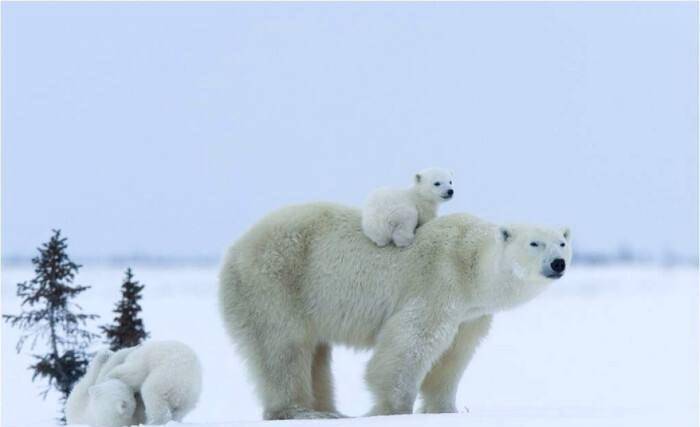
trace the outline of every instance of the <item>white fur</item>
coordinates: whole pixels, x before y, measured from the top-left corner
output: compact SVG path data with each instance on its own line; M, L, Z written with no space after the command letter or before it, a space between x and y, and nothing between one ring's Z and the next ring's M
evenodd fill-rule
M436 217L439 203L449 200L453 195L448 191L453 189L453 173L447 170L435 168L430 168L422 171L415 175L415 182L411 188L405 189L379 188L370 194L365 204L362 214L362 228L366 236L382 248L393 241L396 246L403 247L410 245L414 241L416 228Z
M119 427L132 425L137 403L132 389L121 381L115 379L98 382L98 375L112 354L108 351L104 351L97 354L89 364L86 373L73 388L66 402L66 419L68 424L85 424L94 427Z
M123 361L107 372L105 376L106 380L116 379L126 384L141 395L145 412L145 419L148 424L165 424L172 420L181 421L185 415L195 407L201 391L201 368L195 353L187 346L179 342L173 341L150 341L131 349L127 349L122 353Z
M225 326L245 356L264 407L264 419L336 417L330 366L332 344L375 349L365 379L375 399L371 414L410 414L419 391L423 397L423 412L455 412L456 386L479 341L487 334L493 313L526 302L541 292L554 280L545 277L554 258L562 257L568 264L571 254L569 239L560 231L530 226L499 227L463 213L436 218L417 230L415 243L408 248L378 247L363 236L360 213L355 209L329 204L311 204L284 208L267 216L242 237L228 250L220 274L219 299ZM538 248L528 246L533 239L545 245ZM517 262L518 274L513 273Z
M127 355L129 354L138 347L131 347L118 350L112 354L100 370L95 383L100 383L106 381L108 373L117 366L123 363ZM146 422L145 410L143 402L139 394L136 394L136 408L129 424L127 425L138 425L145 424ZM133 394L137 392L132 390Z
M130 347L128 348L124 348L112 353L110 351L110 355L106 362L104 363L97 376L96 382L98 383L106 380L109 372L117 366L123 363L127 355L129 354L138 347Z

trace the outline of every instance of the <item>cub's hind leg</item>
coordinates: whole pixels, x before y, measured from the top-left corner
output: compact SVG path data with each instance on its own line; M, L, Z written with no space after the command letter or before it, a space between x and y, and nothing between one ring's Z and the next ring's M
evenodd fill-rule
M393 226L392 239L397 247L405 247L411 245L415 238L415 232L418 222L418 214L416 210L412 208L403 208L393 212L390 218L390 222Z
M163 425L174 419L173 410L167 396L167 390L163 390L162 385L157 381L156 377L148 377L141 388L141 394L145 411L145 416L147 424Z

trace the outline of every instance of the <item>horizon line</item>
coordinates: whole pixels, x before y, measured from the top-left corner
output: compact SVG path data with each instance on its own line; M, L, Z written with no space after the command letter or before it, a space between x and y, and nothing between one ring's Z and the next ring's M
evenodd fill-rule
M100 256L72 256L73 261L82 267L88 264L104 266L112 266L123 265L125 269L129 264L155 266L211 266L219 264L223 256L210 254L204 255L164 255L142 254L116 254ZM631 263L644 264L679 265L700 265L700 258L696 255L671 253L654 256L641 252L629 251L623 248L613 251L593 251L579 250L573 253L573 260L577 263L588 265L605 264L627 264ZM0 264L4 267L31 265L32 259L37 255L22 255L18 254L6 255L0 256Z

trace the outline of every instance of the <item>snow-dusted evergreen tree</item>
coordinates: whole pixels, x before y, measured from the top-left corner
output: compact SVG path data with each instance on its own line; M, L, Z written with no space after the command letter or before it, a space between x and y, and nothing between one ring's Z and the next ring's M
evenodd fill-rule
M122 297L113 311L116 314L113 325L107 325L100 327L108 339L106 343L110 345L111 350L116 351L123 348L136 346L150 335L145 331L142 319L138 318L142 309L138 301L142 298L141 292L145 285L140 285L138 281L133 280L133 274L130 267L128 268L121 288L122 292Z
M94 319L99 316L81 313L82 308L71 300L90 287L72 284L80 266L70 260L66 252L66 238L61 237L60 230L53 230L53 234L49 242L38 248L39 256L32 259L35 269L35 276L32 280L17 284L17 295L22 301L22 312L17 315L2 315L7 323L24 331L16 346L18 353L22 350L27 339L31 339L31 347L32 351L38 341L45 344L47 353L34 355L37 362L29 367L33 372L32 381L38 377L48 380L48 385L42 394L44 399L51 388L58 390L64 402L73 386L83 375L90 358L87 349L91 342L97 335L83 329L87 320Z

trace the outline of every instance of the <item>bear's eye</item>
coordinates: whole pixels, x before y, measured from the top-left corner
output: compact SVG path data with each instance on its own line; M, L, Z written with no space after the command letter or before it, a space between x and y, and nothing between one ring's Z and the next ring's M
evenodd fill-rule
M533 242L530 243L530 246L533 247L538 247L538 243L533 241Z
M452 181L449 181L449 184L452 185L453 184Z
M440 186L440 182L436 182L435 181L434 186Z
M561 243L560 246L561 247L565 247L565 243Z

